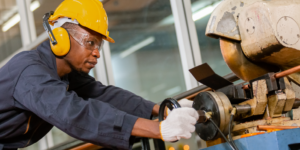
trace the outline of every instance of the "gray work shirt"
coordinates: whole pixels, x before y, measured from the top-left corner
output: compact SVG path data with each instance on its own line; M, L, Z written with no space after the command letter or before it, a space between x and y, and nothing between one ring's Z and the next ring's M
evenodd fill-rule
M7 64L0 69L0 147L9 148L19 148L28 146L36 142L44 136L54 125L71 136L81 140L115 149L131 149L131 145L130 138L132 129L138 117L145 118L150 118L152 110L155 104L140 97L130 92L114 86L106 86L87 75L81 75L74 71L61 79L57 73L55 57L51 50L49 41L45 41L35 50L22 52L13 57Z

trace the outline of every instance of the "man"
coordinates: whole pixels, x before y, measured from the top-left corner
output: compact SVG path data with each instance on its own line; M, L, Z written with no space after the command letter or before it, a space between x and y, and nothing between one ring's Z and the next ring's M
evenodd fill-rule
M103 44L103 40L114 42L109 36L107 29L107 17L101 2L97 0L66 0L59 5L54 14L50 13L46 14L44 18L44 26L49 34L50 41L45 41L35 50L23 52L18 54L14 57L4 66L0 70L0 149L14 149L28 146L36 142L44 136L54 125L71 136L92 143L115 149L131 149L131 137L136 136L160 139L167 141L175 141L181 138L190 138L195 129L194 125L198 117L197 113L194 109L185 107L174 110L167 116L166 120L159 122L148 120L151 115L158 115L159 106L136 95L125 90L112 86L105 86L88 75L89 71L97 64L97 59L100 57L99 50Z

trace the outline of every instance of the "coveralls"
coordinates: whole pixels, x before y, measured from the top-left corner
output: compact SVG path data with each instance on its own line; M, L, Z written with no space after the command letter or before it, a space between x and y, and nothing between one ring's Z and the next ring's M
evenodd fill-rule
M4 66L0 70L0 150L3 148L19 148L28 146L36 142L44 136L54 125L71 136L81 140L108 147L115 149L131 149L132 143L130 142L131 132L138 117L149 119L155 103L146 100L130 92L114 86L105 86L90 76L86 75L82 75L74 71L62 78L58 76L57 72L55 55L51 52L49 41L45 41L34 50L21 52L15 56Z

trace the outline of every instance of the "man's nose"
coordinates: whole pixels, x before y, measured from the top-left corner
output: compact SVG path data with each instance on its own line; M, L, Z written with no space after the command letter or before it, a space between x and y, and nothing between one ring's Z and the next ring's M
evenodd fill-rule
M96 49L92 51L92 55L97 58L100 58L100 53L98 49Z

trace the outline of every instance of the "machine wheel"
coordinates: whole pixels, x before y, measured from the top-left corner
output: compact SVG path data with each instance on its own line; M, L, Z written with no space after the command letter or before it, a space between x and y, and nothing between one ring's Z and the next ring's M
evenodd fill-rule
M165 99L163 102L162 102L160 106L159 113L158 118L159 116L159 121L163 121L164 119L164 113L166 105L170 110L173 110L175 108L179 108L181 107L179 103L178 104L177 100L170 98Z
M220 92L213 92L207 91L209 92L204 92L200 93L195 97L193 105L193 108L197 110L202 110L206 112L212 112L212 119L217 125L224 134L227 135L228 133L228 127L230 119L230 111L232 108L232 106L229 100L226 95ZM217 139L217 138L222 137L221 136L217 129L212 123L212 122L208 121L208 122L196 124L196 133L205 141Z

